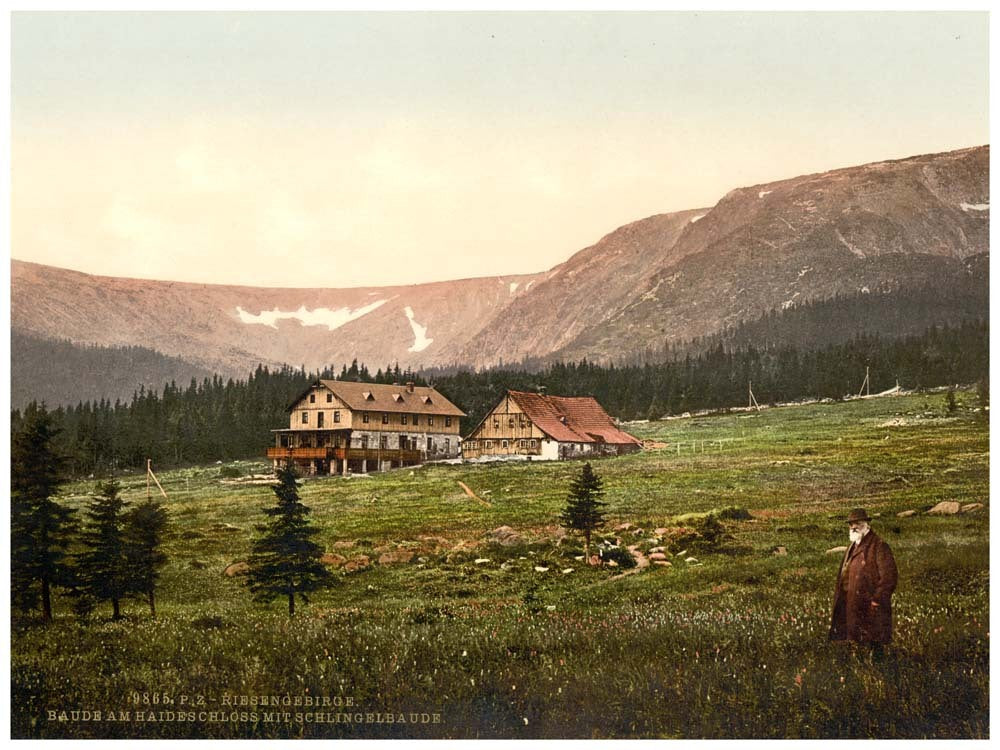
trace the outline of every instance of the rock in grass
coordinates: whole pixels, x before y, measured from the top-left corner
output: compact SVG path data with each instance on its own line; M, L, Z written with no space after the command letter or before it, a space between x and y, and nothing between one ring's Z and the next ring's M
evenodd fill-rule
M978 511L985 507L983 503L970 503L961 506L960 512L963 513L977 512Z
M662 551L656 551L649 554L650 561L654 562L661 561L665 561L667 558L666 554Z
M202 560L190 560L190 567L197 569L203 569L208 567L208 563Z
M224 569L223 574L228 577L233 577L239 575L245 575L249 573L249 566L247 562L243 561L235 562L229 565Z
M912 509L897 513L896 516L900 518L904 518L913 516L917 514L917 511Z
M408 563L415 557L415 553L411 550L403 548L397 548L397 549L386 551L379 556L378 561L380 565L389 565L399 563Z
M670 561L662 560L654 560L653 559L652 564L659 566L672 566L672 563Z
M497 528L487 533L487 541L498 544L501 546L516 546L524 543L524 537L519 534L510 527L505 525Z
M363 570L369 567L371 563L370 557L364 555L347 561L344 565L344 570L349 573Z
M772 554L776 556L787 556L788 552L786 547L782 546L779 546L774 549Z
M333 546L334 549L346 549L353 548L356 544L356 542L352 540L341 540L334 543Z
M548 572L549 568L548 567L540 566L535 566L534 569L537 572L541 573Z
M560 571L565 575L574 572L574 568L567 568Z
M951 515L958 514L961 510L961 504L956 501L942 501L929 510L927 514L938 515Z
M473 561L475 565L480 565L485 564L491 562L491 559L487 558L479 558Z
M690 563L697 563L698 561L699 560L695 557L692 556L685 558L685 562Z
M841 554L847 551L848 547L846 546L839 546L826 550L826 554Z
M325 553L320 558L320 562L326 565L334 567L339 567L345 563L347 559L343 556L335 553Z

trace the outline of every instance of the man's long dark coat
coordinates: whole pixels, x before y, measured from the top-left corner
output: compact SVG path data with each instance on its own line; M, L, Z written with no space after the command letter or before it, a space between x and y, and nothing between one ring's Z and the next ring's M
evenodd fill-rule
M889 643L892 635L891 596L896 587L898 575L893 555L887 543L870 530L858 544L852 544L845 553L836 584L832 623L829 638L835 641L847 640L868 643ZM877 602L878 606L873 606L871 602Z

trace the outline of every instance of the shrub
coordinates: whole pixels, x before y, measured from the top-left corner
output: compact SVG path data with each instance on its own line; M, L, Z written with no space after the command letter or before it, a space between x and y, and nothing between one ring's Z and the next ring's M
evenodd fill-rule
M243 476L243 472L236 466L224 466L219 469L219 478L238 478Z

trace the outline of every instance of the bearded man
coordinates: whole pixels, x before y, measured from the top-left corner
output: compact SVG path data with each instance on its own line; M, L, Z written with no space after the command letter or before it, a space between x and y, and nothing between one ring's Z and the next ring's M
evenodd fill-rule
M898 575L894 558L888 544L875 534L869 526L870 519L865 509L853 509L847 519L851 544L845 553L836 582L832 623L829 636L831 641L849 641L872 646L879 653L884 645L890 642L892 634L891 596L896 587Z

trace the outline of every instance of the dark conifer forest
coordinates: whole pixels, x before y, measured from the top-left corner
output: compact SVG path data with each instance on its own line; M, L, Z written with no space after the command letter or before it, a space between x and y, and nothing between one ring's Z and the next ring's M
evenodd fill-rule
M845 342L809 349L768 338L763 346L747 343L732 331L674 350L671 358L664 362L615 366L584 361L550 364L540 369L496 368L473 372L465 369L411 372L396 365L378 369L373 375L363 363L315 372L287 367L275 370L260 366L245 379L206 378L180 386L172 381L159 391L139 389L129 401L88 401L50 411L58 431L54 446L67 458L69 471L76 476L143 468L148 457L160 467L262 457L272 440L270 430L287 426L290 402L316 378L336 378L374 382L431 384L468 414L462 421L462 434L468 434L508 389L533 391L543 386L550 395L593 395L613 417L623 420L656 418L696 410L718 410L747 405L749 382L759 404L814 398L839 398L858 393L868 367L872 394L898 384L908 390L984 380L988 374L988 324L983 320L929 327L921 334L892 339L872 334L858 335ZM20 410L12 411L12 431L19 431L23 416Z

